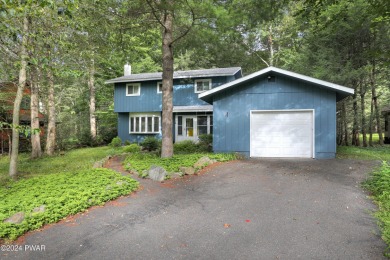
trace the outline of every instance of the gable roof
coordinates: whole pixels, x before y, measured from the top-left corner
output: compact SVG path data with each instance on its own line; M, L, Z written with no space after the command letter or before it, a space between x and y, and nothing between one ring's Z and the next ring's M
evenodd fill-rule
M225 76L233 76L239 72L241 77L241 67L231 67L229 68L224 68L204 69L200 70L178 71L174 71L173 79L190 78L202 78L206 77ZM137 82L156 80L162 80L162 72L157 72L155 73L147 73L133 74L112 79L105 82L106 84L111 83Z
M248 75L217 87L199 94L198 97L203 100L211 104L213 100L212 97L216 94L222 92L227 89L233 88L241 84L257 77L265 75L269 73L273 73L287 76L308 82L318 85L322 87L329 88L333 90L337 93L337 101L341 100L346 97L354 93L354 89L353 89L332 83L314 78L300 74L281 69L274 67L268 67L264 69Z

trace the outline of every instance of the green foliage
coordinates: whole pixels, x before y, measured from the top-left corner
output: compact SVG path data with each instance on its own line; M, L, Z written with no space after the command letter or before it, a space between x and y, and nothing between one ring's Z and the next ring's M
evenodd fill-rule
M200 152L200 148L199 145L194 142L190 140L183 140L185 141L177 142L174 145L174 153L177 154L189 154L193 153Z
M193 166L195 162L205 155L212 159L222 162L236 159L236 156L233 154L208 154L204 153L188 154L183 154L175 155L170 158L161 158L155 154L147 153L136 153L132 154L125 159L124 164L125 169L135 171L141 174L145 171L149 170L151 166L155 165L163 167L167 172L179 172L182 166L186 167Z
M0 238L5 239L15 239L26 231L36 229L45 224L55 222L67 216L81 212L94 205L101 205L105 202L119 196L128 194L138 188L138 182L128 177L125 177L115 171L107 169L91 169L82 171L61 173L20 180L16 182L8 183L7 187L0 188L0 196L2 199L2 203L0 207ZM20 224L3 223L4 220L18 212L24 212L26 217L24 221ZM42 213L32 213L33 209L45 204L46 210Z
M212 152L213 144L213 135L211 134L204 134L199 136L199 145L203 151Z
M146 137L140 144L143 148L149 151L154 151L158 149L159 147L159 140L157 138L153 137Z
M390 146L386 145L384 146L365 147L345 146L338 146L337 149L337 158L347 158L354 159L371 160L375 160L390 161Z
M137 153L141 151L141 147L137 144L129 144L131 145L127 145L123 147L123 151L129 153Z
M122 145L122 141L120 137L116 136L118 137L114 137L111 142L110 145L110 146L115 147L120 147Z
M122 153L122 148L114 148L107 146L103 147L87 148L73 150L62 153L56 156L52 156L50 157L46 156L36 159L30 159L30 155L23 153L18 156L18 168L21 173L24 173L20 176L23 178L41 176L41 175L56 174L64 172L76 172L83 170L90 169L94 163L109 155L114 155ZM9 156L0 156L0 187L3 186L10 181L8 173L9 161Z
M369 190L372 194L374 200L377 204L380 209L374 214L380 221L380 225L382 232L382 239L386 242L388 246L386 255L390 258L390 166L387 162L383 162L382 166L373 172L368 180L363 183L363 187Z

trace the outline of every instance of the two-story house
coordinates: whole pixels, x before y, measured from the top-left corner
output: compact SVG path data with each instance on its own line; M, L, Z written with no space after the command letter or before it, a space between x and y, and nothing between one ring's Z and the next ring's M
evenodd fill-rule
M334 158L336 153L336 103L354 93L353 89L274 67L269 67L243 77L240 67L185 71L174 72L173 102L174 124L173 134L176 142L184 140L196 140L200 134L213 134L213 152L237 152L249 157L292 157L315 158ZM132 75L128 73L123 77L112 79L106 83L115 83L115 110L118 114L118 134L123 141L128 140L132 142L139 141L146 136L151 135L160 136L162 103L161 85L162 73L146 73Z
M118 115L118 135L122 141L139 142L144 138L148 136L152 136L161 137L162 97L162 72L152 73L131 74L131 66L125 65L125 76L109 80L105 83L114 83L114 110ZM198 94L232 81L243 76L240 67L232 67L230 68L221 68L185 71L175 71L173 78L173 109L174 127L173 131L174 141L190 140L197 141L200 134L213 134L213 106L198 98Z

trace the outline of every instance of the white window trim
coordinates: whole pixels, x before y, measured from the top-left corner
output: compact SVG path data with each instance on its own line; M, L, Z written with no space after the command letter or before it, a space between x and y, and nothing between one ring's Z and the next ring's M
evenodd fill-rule
M211 90L212 88L212 80L210 79L197 79L199 80L195 80L194 85L194 92L197 93L201 93L207 91L209 91L207 90L197 91L197 83L199 82L203 82L208 81L209 83L210 89L208 90Z
M159 85L161 84L162 86L162 82L160 81L161 82L157 82L157 93L160 94L163 92L161 91L159 91Z
M129 83L127 84L126 85L126 96L140 96L141 88L141 84L139 83ZM128 94L128 90L129 86L137 86L138 88L138 92L133 94Z
M129 113L129 134L160 134L161 132L161 114L157 112L155 113ZM137 117L141 118L144 117L145 119L145 132L141 132L140 130L140 126L139 124L138 131L131 132L132 126L132 122L131 118L133 117ZM147 132L147 123L148 117L157 118L159 123L157 131ZM152 127L154 131L154 125L152 121ZM139 123L141 120L140 118Z

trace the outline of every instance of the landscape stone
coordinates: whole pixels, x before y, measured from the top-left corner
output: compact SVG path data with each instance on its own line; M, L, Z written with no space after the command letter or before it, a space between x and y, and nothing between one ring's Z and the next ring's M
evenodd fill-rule
M187 175L191 175L195 174L195 169L192 167L180 167L180 171L184 174Z
M164 181L167 174L166 170L164 168L157 166L151 166L151 167L148 172L148 174L149 178L155 181L160 181L158 182Z
M203 157L201 157L194 165L195 168L202 168L211 164L215 162L208 157L206 156Z
M33 209L32 213L41 213L45 212L46 206L44 205L42 205Z
M173 172L175 173L172 173L170 177L172 178L170 179L177 179L182 177L182 173L178 172Z
M18 224L22 223L25 217L25 216L24 212L19 212L10 217L4 220L3 222L6 223Z

